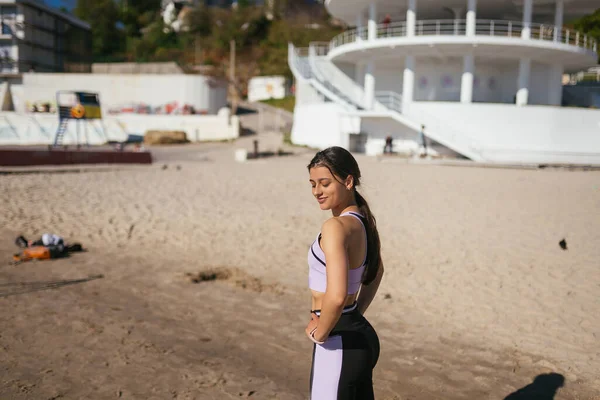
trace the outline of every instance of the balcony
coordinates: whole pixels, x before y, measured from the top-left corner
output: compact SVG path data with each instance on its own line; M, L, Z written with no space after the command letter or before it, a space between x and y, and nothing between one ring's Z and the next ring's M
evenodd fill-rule
M562 45L571 46L570 49L588 56L593 56L597 54L598 48L597 41L589 36L573 30L563 28L559 29L552 24L529 24L529 38L522 37L525 28L523 22L519 21L489 20L476 20L474 36L467 36L467 20L420 20L415 23L414 35L407 35L407 26L406 21L377 25L374 40L368 40L368 32L367 27L361 27L348 30L333 38L329 44L329 51L339 49L336 53L341 54L345 45L362 42L384 44L378 40L395 39L409 38L418 40L428 38L430 42L433 37L448 39L454 38L458 41L472 40L474 42L481 42L481 40L497 40L505 44L521 45L530 44Z

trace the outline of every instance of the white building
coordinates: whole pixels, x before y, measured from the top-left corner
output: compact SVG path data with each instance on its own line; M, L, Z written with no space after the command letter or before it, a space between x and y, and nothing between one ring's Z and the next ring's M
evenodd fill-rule
M441 145L435 149L439 152L455 152L476 161L550 163L600 163L600 110L562 108L562 75L595 65L598 57L596 41L583 34L563 27L563 22L592 12L600 5L597 0L371 0L325 0L326 7L333 16L355 26L326 43L316 43L305 49L289 47L289 63L296 80L296 106L292 140L297 143L320 147L338 145L372 154L382 153L386 135L394 137L394 150L401 152L413 152L417 147L418 132L423 124L428 138Z
M248 101L252 102L273 99L283 99L286 95L286 80L284 76L257 76L252 78L248 82Z
M91 65L91 34L90 25L69 14L45 5L41 0L0 0L0 73L3 79L17 78L21 72L89 72Z

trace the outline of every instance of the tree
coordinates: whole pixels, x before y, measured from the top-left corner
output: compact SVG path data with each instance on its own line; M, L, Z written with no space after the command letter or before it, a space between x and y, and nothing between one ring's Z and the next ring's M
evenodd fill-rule
M118 4L121 12L121 19L125 27L125 32L128 38L139 37L142 35L141 30L156 20L159 14L161 5L161 0L119 0Z
M112 0L78 0L74 12L77 17L87 22L91 25L92 35L92 52L95 60L103 60L113 58L123 51L125 43L123 31L118 28L120 14L116 3Z
M600 44L600 7L592 14L586 16L574 21L573 25L575 29L592 37ZM600 52L599 54L599 63L600 61Z

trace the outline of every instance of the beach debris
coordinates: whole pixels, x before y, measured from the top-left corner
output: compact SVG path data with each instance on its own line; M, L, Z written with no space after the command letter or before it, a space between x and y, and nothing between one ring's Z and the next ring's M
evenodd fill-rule
M44 260L69 256L68 255L72 252L85 251L80 243L65 243L63 238L54 234L44 233L42 237L31 242L21 235L15 239L15 243L22 251L13 255L13 265L17 265L23 262L35 260Z
M233 284L238 287L260 293L265 292L280 294L284 293L283 287L279 284L269 284L265 283L260 279L252 276L237 268L232 268L218 267L208 269L195 273L185 273L186 277L190 280L190 282L195 284L220 280L223 280Z
M235 152L234 159L235 157L235 161L240 162L244 162L247 160L248 156L247 150L245 149L237 149Z
M162 170L166 170L168 167L167 163L166 165L165 163L162 167Z
M186 132L184 131L153 130L145 131L144 138L144 144L150 145L163 144L176 144L189 143Z
M176 168L177 170L181 170L181 166L179 165L177 165Z
M131 224L128 232L127 238L128 240L131 239L133 230L134 230L135 224Z
M566 240L564 238L559 242L559 246L564 250L568 250Z
M384 295L384 299L390 299L392 298L391 294L387 293Z
M229 271L222 269L218 270L210 269L212 270L202 271L196 274L190 273L186 273L192 283L198 283L208 281L220 280L224 280L229 279L230 275Z
M239 392L239 396L242 397L250 397L256 393L255 389L250 391L246 392Z

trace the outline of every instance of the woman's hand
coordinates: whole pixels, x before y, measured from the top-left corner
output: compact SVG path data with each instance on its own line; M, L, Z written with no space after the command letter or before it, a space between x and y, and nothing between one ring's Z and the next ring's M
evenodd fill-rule
M319 319L319 315L318 317L315 313L311 313L311 319L308 324L305 330L307 336L310 338L310 335L313 330L315 330L318 325Z

